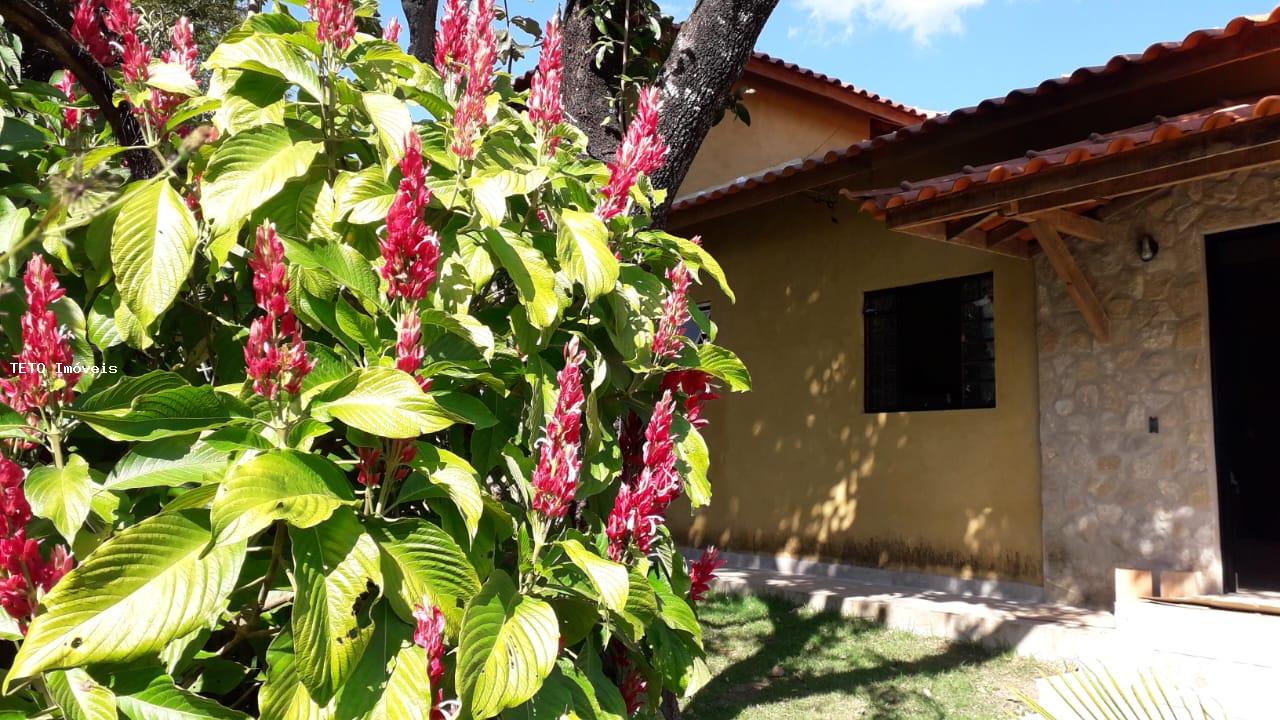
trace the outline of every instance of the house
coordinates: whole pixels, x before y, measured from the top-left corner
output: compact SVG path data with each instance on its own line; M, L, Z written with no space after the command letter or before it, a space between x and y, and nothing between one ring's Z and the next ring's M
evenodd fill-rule
M1280 8L1269 16L1236 18L1229 23L946 114L932 116L766 56L756 56L744 77L753 124L724 121L712 131L675 203L671 224L681 235L701 235L739 293L736 305L709 291L705 298L723 344L736 350L753 373L754 391L715 403L707 433L715 476L714 503L689 518L672 518L678 540L764 556L803 557L890 573L896 581L1103 607L1113 603L1117 568L1164 571L1189 594L1280 589L1280 483L1268 453L1279 434L1280 383L1272 366L1280 335L1269 318L1280 294L1280 152Z

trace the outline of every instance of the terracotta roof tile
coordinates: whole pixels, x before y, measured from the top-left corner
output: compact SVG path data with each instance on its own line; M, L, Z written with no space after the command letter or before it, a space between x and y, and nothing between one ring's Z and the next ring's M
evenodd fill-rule
M1156 43L1141 53L1116 55L1104 65L1080 68L1066 76L1047 80L1036 87L1014 90L1003 97L985 100L973 106L930 117L917 124L866 140L839 151L830 152L819 158L802 158L785 165L677 200L673 205L673 212L695 207L792 175L846 160L870 151L903 143L917 137L947 130L966 121L977 120L1030 99L1045 97L1063 89L1085 84L1094 79L1113 75L1131 67L1140 67L1173 55L1191 52L1209 47L1218 41L1238 36L1252 30L1280 23L1280 6L1267 15L1236 17L1220 29L1195 30L1181 41ZM1072 161L1077 162L1083 158L1078 154Z
M804 77L824 83L858 96L879 103L896 110L910 114L922 120L938 113L925 110L898 102L830 76L769 55L761 52L756 52L752 54L754 60L775 66Z
M1142 147L1190 135L1209 132L1235 124L1273 115L1280 114L1280 96L1273 95L1254 101L1243 103L1224 102L1217 106L1171 118L1159 117L1148 123L1122 130L1103 134L1095 133L1085 140L1045 150L1028 151L1024 156L978 167L966 167L960 172L912 183L903 183L900 187L870 191L860 194L864 199L863 210L879 215L885 211L944 195L961 193L974 188L1036 173L1052 167L1081 164L1103 157L1116 155Z

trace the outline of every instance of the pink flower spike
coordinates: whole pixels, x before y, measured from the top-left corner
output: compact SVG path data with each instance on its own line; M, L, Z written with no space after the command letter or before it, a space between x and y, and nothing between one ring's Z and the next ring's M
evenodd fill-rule
M198 49L194 36L194 29L192 24L184 15L176 21L171 33L172 48L162 55L165 62L177 64L183 66L191 76L195 78L198 68Z
M402 27L397 18L393 17L386 25L383 30L382 39L392 43L398 43Z
M671 390L685 395L684 407L686 417L694 427L700 429L709 423L702 415L702 410L705 403L719 398L714 381L714 377L704 371L693 369L685 369L667 373L664 377L661 386L662 390Z
M630 203L630 192L641 174L649 175L661 167L665 160L668 148L658 133L660 97L658 87L649 86L640 91L635 115L627 129L613 162L609 163L610 179L603 192L604 200L597 208L596 213L600 218L607 221L625 212Z
M0 379L0 398L12 409L23 414L32 414L50 404L70 403L81 374L69 371L73 361L69 330L60 325L51 305L66 295L51 267L41 256L34 256L26 267L24 282L28 308L20 320L22 347L9 367L18 369L16 374L7 379Z
M720 558L718 550L714 547L706 548L698 560L690 564L689 574L691 582L690 600L695 603L701 602L704 598L717 574L717 570L725 564L724 560Z
M422 366L425 355L425 349L422 344L421 318L414 312L410 311L406 313L397 325L396 367L409 374L413 375L424 392L430 389L432 382L429 378L418 377L416 373Z
M351 0L308 0L307 8L311 18L317 22L317 40L323 44L330 44L339 51L345 50L352 44L356 31L354 9Z
M575 335L564 348L565 366L558 374L559 394L555 408L544 435L537 443L540 450L539 461L532 478L534 493L533 508L548 519L558 519L566 514L577 490L582 460L580 456L582 415L585 404L581 366L585 359L585 352L580 349L578 339Z
M671 391L667 389L656 406L645 433L645 443L643 451L643 467L633 484L623 482L606 525L606 533L609 539L609 552L612 559L619 561L624 557L632 539L643 553L649 552L663 522L667 508L683 492L671 430L674 408L674 400Z
M289 284L284 258L284 247L272 223L265 223L258 228L254 252L249 264L254 274L253 283L257 303L266 313L253 321L244 351L247 373L254 381L254 391L274 401L281 390L295 396L301 391L302 382L314 367L314 361L308 357L298 321L288 304L287 295Z
M492 88L492 77L497 55L496 37L492 26L496 16L496 11L493 0L477 0L475 11L470 19L465 54L466 89L455 110L454 123L454 135L450 149L458 158L473 159L476 153L476 141L487 122L486 111L486 98Z
M426 184L426 168L422 157L420 140L416 134L412 133L406 138L405 153L400 162L402 177L396 195L388 212L385 237L378 243L384 263L379 272L388 283L388 296L393 299L401 297L411 301L424 300L436 279L440 253L438 234L426 223L425 212L432 195Z
M78 96L75 91L76 77L68 70L64 70L59 80L54 86L66 96L68 103L74 103ZM79 109L67 106L63 111L64 128L71 129L79 125L81 114Z
M24 492L24 474L20 466L6 458L0 458L0 536L8 537L16 535L25 527L32 517L32 513Z
M414 634L414 643L425 650L428 660L428 674L432 689L438 689L445 672L443 661L445 650L445 618L440 608L432 603L429 607L424 602L416 606L413 612L413 616L417 622Z
M87 50L102 65L108 67L113 66L117 60L116 54L103 31L102 19L99 10L101 0L78 0L74 8L71 32L73 39Z
M656 363L676 357L684 344L683 328L690 318L688 306L688 290L691 283L691 274L684 262L680 262L666 273L672 287L664 299L663 312L654 336L652 349Z
M440 28L436 36L434 66L441 75L449 75L455 72L455 64L461 62L464 56L467 41L468 15L468 0L445 0Z
M563 114L561 94L561 76L563 68L563 45L558 14L547 22L537 69L531 81L529 101L529 117L542 133L548 133L563 120ZM554 139L550 150L554 152Z

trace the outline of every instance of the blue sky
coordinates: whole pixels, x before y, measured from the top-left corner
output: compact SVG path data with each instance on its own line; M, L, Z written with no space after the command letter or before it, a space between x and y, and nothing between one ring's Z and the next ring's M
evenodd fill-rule
M912 105L945 112L1070 72L1080 66L1102 64L1115 54L1139 52L1156 41L1179 40L1195 29L1222 26L1238 15L1269 13L1275 3L1264 0L783 0L765 28L757 49ZM553 0L508 0L512 13L544 18L557 6ZM686 15L695 0L662 0L663 7L680 20ZM400 0L381 0L384 14L400 15Z

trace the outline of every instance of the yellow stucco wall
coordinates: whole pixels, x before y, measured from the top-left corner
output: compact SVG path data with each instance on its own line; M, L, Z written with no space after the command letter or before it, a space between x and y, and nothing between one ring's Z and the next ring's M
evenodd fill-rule
M711 130L677 195L679 197L732 181L741 176L748 176L770 167L837 148L842 149L869 137L870 119L866 114L831 101L757 76L750 76L743 83L756 91L745 99L751 118L750 127L729 113Z
M706 291L720 334L717 342L738 352L753 374L754 391L712 403L707 439L711 449L714 496L711 506L690 519L686 507L672 509L671 524L678 540L696 545L713 544L739 550L829 558L862 565L1039 583L1041 576L1041 544L1035 282L1031 262L892 233L845 201L834 208L795 196L680 231L686 235L700 234L722 264L740 300L733 306L719 292ZM997 394L996 409L867 415L863 411L863 292L986 271L994 272Z

